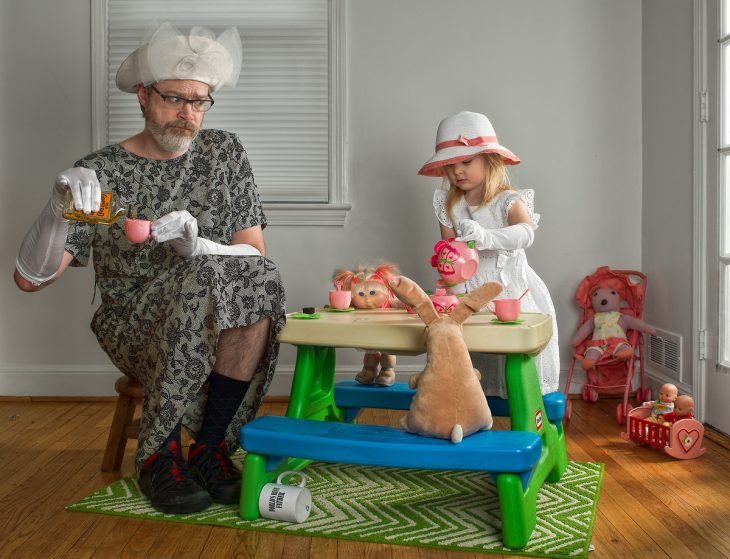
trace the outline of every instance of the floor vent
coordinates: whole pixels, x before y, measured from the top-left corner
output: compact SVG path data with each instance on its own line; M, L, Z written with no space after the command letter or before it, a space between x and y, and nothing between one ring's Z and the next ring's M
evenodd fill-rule
M648 362L657 367L670 376L678 380L681 378L682 348L682 339L680 335L658 329L655 335L646 335L648 346Z

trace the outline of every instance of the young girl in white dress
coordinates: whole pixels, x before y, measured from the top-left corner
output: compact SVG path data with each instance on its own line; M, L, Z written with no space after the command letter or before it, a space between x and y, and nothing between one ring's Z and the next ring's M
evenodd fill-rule
M559 390L559 355L557 326L554 307L548 290L543 281L528 264L524 249L532 244L540 215L534 212L534 190L514 190L509 185L506 166L520 163L517 156L499 143L490 121L482 114L464 111L444 119L438 127L435 154L419 171L420 175L443 177L443 185L434 192L433 203L442 239L453 238L463 241L474 241L479 253L479 271L464 285L467 292L489 281L499 281L505 288L499 298L517 298L529 289L521 301L521 311L538 312L552 316L553 335L545 349L534 359L543 394ZM471 353L473 364L480 371L485 394L506 397L503 355Z

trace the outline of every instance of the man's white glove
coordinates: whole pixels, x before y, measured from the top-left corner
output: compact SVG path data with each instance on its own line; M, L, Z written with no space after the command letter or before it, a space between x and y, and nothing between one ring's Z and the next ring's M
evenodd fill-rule
M54 196L58 193L60 202L59 210L60 208L59 216L62 216L63 205L66 192L70 190L74 201L74 208L82 211L87 214L98 211L101 203L101 187L94 170L81 167L76 167L67 170L59 174L54 185Z
M63 257L68 229L68 221L62 217L66 192L70 190L74 199L74 207L87 213L98 211L101 199L101 189L94 170L77 167L65 170L56 178L49 201L26 235L22 242L16 262L16 267L21 276L37 286L51 279L59 268Z
M506 227L497 229L487 229L483 227L476 221L467 219L462 221L459 225L459 236L455 240L464 242L471 241L475 241L475 247L479 250L512 250L529 247L534 242L534 232L531 226L526 223L520 223Z
M155 221L151 225L151 237L158 242L168 241L178 255L188 258L205 254L220 255L261 256L260 251L251 245L245 244L224 245L199 237L197 220L186 210L172 212Z

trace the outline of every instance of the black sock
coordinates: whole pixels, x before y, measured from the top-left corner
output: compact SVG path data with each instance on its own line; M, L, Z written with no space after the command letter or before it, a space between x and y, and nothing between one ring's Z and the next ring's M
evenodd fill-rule
M208 379L209 387L208 397L201 428L195 443L204 443L211 446L218 446L225 437L226 432L248 389L251 381L242 381L229 377L224 376L212 371Z

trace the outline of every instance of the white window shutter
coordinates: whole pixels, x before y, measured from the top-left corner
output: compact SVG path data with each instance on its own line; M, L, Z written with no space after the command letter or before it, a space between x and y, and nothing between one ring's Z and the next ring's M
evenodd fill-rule
M331 134L330 85L329 0L210 0L205 2L185 0L106 0L106 14L95 15L96 25L104 18L106 26L106 50L105 73L106 107L98 100L95 117L96 147L120 141L139 132L143 122L136 96L116 90L115 75L121 61L139 45L144 30L153 20L170 22L185 33L194 25L203 25L218 33L231 26L237 26L243 42L243 64L238 84L235 89L225 88L214 94L215 106L205 115L204 128L221 128L239 135L249 155L257 185L268 216L271 205L282 204L290 219L292 211L306 203L321 210L323 204L336 204L340 211L347 208L341 187L332 184L330 150ZM96 56L95 66L101 62Z

